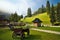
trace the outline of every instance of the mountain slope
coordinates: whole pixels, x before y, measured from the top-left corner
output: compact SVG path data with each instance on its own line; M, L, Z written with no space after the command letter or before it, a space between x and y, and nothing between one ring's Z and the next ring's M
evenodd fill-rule
M10 15L9 13L0 11L0 16L3 16L8 19Z

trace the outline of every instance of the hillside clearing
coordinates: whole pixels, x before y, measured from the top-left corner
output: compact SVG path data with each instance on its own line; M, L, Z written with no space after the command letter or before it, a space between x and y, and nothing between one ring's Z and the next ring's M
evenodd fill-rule
M36 18L40 18L38 19L42 20L43 24L50 24L50 19L46 12L45 13L34 15L36 16L28 17L24 18L26 19L22 19L19 21L29 22L30 23Z

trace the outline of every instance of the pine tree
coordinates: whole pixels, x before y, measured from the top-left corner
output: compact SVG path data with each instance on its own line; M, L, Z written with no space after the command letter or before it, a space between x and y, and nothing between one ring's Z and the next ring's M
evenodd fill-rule
M43 14L44 10L44 6L42 4L42 10L41 10Z
M60 3L58 3L57 6L57 15L56 13L57 17L57 22L60 22Z
M51 25L54 25L54 23L56 20L55 14L54 5L52 4L51 12L50 17L51 20L49 21L53 24Z
M18 20L18 16L16 12L14 14L14 21L17 22Z
M46 7L47 14L50 14L50 5L49 0L48 2L47 0Z
M28 8L27 15L29 17L31 17L32 16L31 9L32 8Z
M21 18L23 18L23 15L21 15Z
M16 12L13 14L11 14L10 19L10 21L17 22L19 18L18 17L17 13Z

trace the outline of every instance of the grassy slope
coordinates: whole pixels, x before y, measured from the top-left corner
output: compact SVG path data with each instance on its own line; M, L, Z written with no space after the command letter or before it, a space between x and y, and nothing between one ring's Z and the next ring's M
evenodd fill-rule
M50 24L50 19L48 15L46 14L48 13L41 13L43 14L38 14L34 16L30 17L26 17L26 18L22 20L25 22L31 22L36 18L38 18L43 21L43 24Z
M36 31L32 30L30 32L30 36L25 38L24 40L60 40L60 35L52 34L41 32ZM10 36L12 36L12 32L10 30L6 29L0 29L0 40L15 40ZM14 39L17 40L21 40L18 38Z

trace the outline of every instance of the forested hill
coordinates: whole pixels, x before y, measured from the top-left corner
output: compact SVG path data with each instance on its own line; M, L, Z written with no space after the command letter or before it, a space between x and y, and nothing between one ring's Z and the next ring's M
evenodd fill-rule
M3 16L8 19L10 15L10 14L6 12L1 12L0 10L0 16Z

